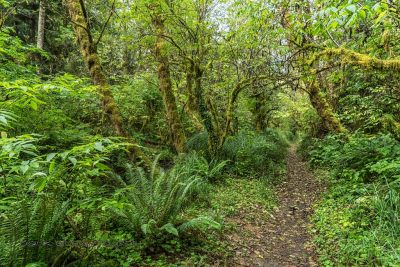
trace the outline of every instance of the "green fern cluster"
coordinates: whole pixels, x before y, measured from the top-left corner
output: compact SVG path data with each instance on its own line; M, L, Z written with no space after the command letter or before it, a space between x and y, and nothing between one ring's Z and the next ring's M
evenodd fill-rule
M230 161L225 160L221 161L214 159L209 162L208 163L207 159L196 152L193 152L189 154L183 155L178 159L175 169L179 169L179 171L184 172L190 175L196 175L200 177L204 180L208 182L214 182L219 176L225 168Z
M69 201L58 201L53 195L47 194L40 194L32 199L28 198L17 201L10 201L10 209L1 214L0 231L0 260L3 266L24 266L31 262L54 262L58 255L62 253L64 248L57 246L57 241L62 240L62 233L65 215L70 205Z
M127 169L127 179L131 184L117 192L113 201L106 204L106 207L111 209L131 232L136 234L137 239L146 238L163 234L170 234L174 236L178 236L180 232L184 232L190 229L198 229L203 230L209 228L215 229L221 227L218 223L207 217L200 217L189 220L185 220L181 218L182 211L192 202L193 190L203 182L200 176L188 172L183 168L174 168L169 171L165 171L158 167L156 159L148 176L142 169L135 169L129 165Z

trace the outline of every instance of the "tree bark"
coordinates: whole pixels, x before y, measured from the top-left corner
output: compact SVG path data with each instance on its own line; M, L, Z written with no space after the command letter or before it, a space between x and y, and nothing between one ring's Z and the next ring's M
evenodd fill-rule
M179 115L175 96L173 90L170 72L169 60L166 51L167 47L164 39L165 31L164 19L160 11L156 10L152 19L152 23L156 32L155 55L158 65L158 70L157 70L159 82L159 88L162 95L164 104L166 111L166 117L170 132L172 142L175 149L178 153L184 152L186 147L186 139L183 127ZM160 8L157 5L155 9Z
M211 100L209 97L205 96L202 88L202 84L201 79L202 81L203 72L199 65L195 64L194 69L195 86L194 88L195 104L204 126L207 131L208 135L208 149L211 154L214 155L219 147L220 129L217 118L212 106Z
M259 93L255 98L255 107L253 112L255 121L255 129L257 133L260 133L264 131L266 125L265 123L266 115L264 111L264 108L265 102L263 93Z
M330 48L314 55L309 62L310 65L322 58L327 58L329 59L335 56L340 57L342 63L346 65L354 65L365 68L370 69L381 70L385 70L400 71L400 59L389 59L383 60L366 54L362 54L348 49L342 48Z
M41 0L39 6L38 26L37 35L37 48L42 49L44 48L44 43L45 25L45 20L46 12L44 0Z
M186 71L186 89L188 96L188 100L187 104L185 108L195 128L199 131L203 131L206 129L205 128L203 124L199 115L198 103L197 103L195 94L194 93L194 88L193 90L195 80L194 69L194 63L192 62L191 61Z

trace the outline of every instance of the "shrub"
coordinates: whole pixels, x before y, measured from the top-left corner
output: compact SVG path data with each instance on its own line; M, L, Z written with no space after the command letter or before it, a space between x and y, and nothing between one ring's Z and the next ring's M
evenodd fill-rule
M222 158L230 160L232 163L230 170L240 175L253 175L268 176L272 177L278 174L277 172L281 171L286 157L286 152L288 144L284 137L274 130L268 130L263 134L259 135L251 133L242 132L235 136L228 138L224 145L220 155Z
M57 245L64 235L63 230L66 213L70 205L69 201L59 201L54 195L41 193L32 200L27 198L17 201L11 201L7 203L7 199L3 199L0 204L8 204L9 209L7 215L3 214L0 225L0 259L4 266L20 266L24 263L35 262L55 262L58 255L62 254L65 248Z
M229 162L227 161L219 161L216 159L214 159L209 162L208 163L207 159L196 152L193 152L186 155L182 155L177 161L175 169L180 169L180 171L185 172L190 175L200 176L204 181L208 182L212 182L216 181L218 177Z
M368 136L364 135L353 135L347 142L339 136L329 136L317 144L311 152L311 164L327 167L333 169L334 176L338 178L342 178L360 180L366 182L370 182L384 178L390 180L400 174L400 143L389 135Z
M297 153L304 159L309 160L311 156L310 154L313 149L314 149L316 144L318 141L318 139L313 137L309 135L305 135L301 140L297 148Z
M204 156L209 157L208 150L208 133L206 132L202 132L200 133L194 134L192 137L188 139L187 143L187 147L189 151L194 151Z
M188 149L196 152L200 155L209 159L211 165L217 161L227 161L225 170L238 175L256 175L262 177L268 177L273 178L279 176L283 170L286 153L288 146L288 142L287 138L284 134L273 129L266 129L262 134L258 134L251 132L241 131L236 135L228 137L221 149L215 157L211 158L208 152L207 140L208 136L207 132L200 133L193 136L187 142Z

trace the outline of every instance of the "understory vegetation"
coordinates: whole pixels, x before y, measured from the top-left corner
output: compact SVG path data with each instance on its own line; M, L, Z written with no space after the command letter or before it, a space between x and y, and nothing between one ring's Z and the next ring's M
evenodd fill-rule
M313 219L315 224L316 242L320 249L322 263L327 266L348 265L367 266L395 266L400 260L400 160L400 143L390 135L370 135L358 133L344 139L343 136L328 136L322 140L314 140L307 143L308 147L312 149L307 153L312 166L325 169L329 174L325 174L330 188L317 208Z
M400 4L396 1L340 0L123 0L0 0L0 266L235 266L230 235L243 233L239 219L261 223L273 219L272 212L277 203L274 188L285 178L287 153L298 144L298 150L314 169L325 173L320 178L330 186L317 205L313 217L313 232L321 266L398 266L400 259L400 109L399 56ZM295 206L288 215L303 214Z

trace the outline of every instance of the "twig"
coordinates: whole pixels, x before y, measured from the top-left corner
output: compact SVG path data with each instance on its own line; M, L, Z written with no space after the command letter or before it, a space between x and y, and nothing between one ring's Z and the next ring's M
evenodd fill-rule
M97 47L97 46L101 40L101 39L103 36L105 29L111 18L114 13L115 6L115 2L117 1L114 0L112 5L111 7L111 11L105 23L104 23L99 36L96 42L95 43L95 47Z

